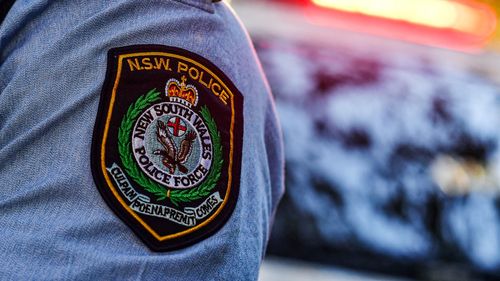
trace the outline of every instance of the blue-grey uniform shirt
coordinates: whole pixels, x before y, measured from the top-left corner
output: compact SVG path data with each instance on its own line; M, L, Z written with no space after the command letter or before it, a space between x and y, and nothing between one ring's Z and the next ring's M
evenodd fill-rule
M104 1L85 1L17 0L0 27L0 280L256 280L260 263L264 254L273 214L283 190L283 162L281 138L270 91L248 37L241 24L227 4L208 0L182 0L142 1L126 0ZM244 96L244 127L240 192L234 212L224 226L213 235L188 247L164 253L152 252L110 209L97 190L91 173L90 156L93 129L106 70L106 55L109 49L134 44L157 44L182 48L206 58L223 71Z

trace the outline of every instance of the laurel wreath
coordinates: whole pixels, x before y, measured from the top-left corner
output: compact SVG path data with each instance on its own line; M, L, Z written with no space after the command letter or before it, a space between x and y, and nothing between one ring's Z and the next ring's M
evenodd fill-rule
M127 112L122 120L118 133L118 149L124 168L135 182L142 186L149 192L157 196L157 200L164 200L168 198L174 205L178 206L179 202L190 202L207 196L217 183L220 177L223 163L220 136L216 124L207 107L203 106L200 112L207 125L209 132L212 137L213 151L213 163L209 173L205 181L195 188L179 190L180 189L168 189L146 176L139 167L133 158L131 140L130 136L135 122L144 109L148 107L155 102L161 99L160 93L153 89L146 94L141 96L128 108Z

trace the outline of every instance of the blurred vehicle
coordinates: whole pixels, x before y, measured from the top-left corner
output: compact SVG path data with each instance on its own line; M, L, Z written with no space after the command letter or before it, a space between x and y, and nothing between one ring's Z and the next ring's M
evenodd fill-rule
M299 0L295 1L233 1L233 5L249 29L273 91L284 132L287 164L286 175L287 192L278 211L269 247L269 254L325 263L427 280L500 280L500 87L500 57L496 50L496 12L487 2L431 0L419 1L403 0L371 1L379 3L409 5L415 12L422 8L421 17L409 18L408 9L390 10L367 8L369 1L353 0ZM438 20L447 6L458 11L447 20Z

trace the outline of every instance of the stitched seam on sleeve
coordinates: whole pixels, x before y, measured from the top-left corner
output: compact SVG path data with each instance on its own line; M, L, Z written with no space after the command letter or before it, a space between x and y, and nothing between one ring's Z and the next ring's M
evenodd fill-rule
M210 13L214 13L214 9L212 5L212 1L210 0L172 0L174 1L191 6L205 11Z

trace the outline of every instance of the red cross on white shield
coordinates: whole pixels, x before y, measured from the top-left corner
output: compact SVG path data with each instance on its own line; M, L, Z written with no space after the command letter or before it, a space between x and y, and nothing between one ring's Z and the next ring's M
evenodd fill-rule
M173 117L169 119L167 124L169 132L173 134L174 136L178 137L182 136L186 132L187 128L184 121L181 118L177 117Z

